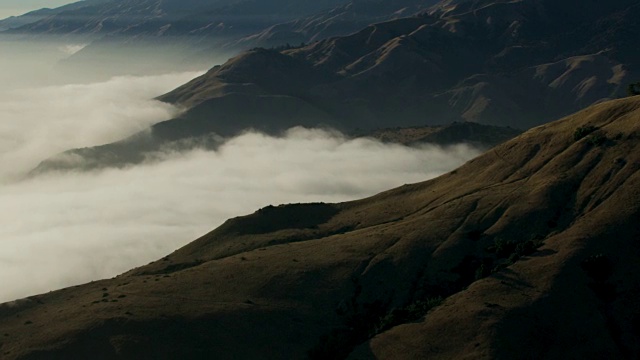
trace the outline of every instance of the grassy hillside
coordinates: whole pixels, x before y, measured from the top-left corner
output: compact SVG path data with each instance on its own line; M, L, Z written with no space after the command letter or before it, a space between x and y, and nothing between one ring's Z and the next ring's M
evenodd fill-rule
M64 359L287 358L473 358L478 359L549 358L636 358L640 353L639 251L640 179L640 99L636 97L599 104L562 120L537 127L434 180L397 188L363 200L337 204L303 204L264 208L251 215L232 219L217 229L160 260L116 277L0 305L0 349L3 359Z

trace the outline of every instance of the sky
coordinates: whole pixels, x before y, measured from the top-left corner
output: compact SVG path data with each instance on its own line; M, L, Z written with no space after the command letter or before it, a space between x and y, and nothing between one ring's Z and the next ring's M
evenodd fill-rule
M68 149L106 144L143 130L153 124L176 116L180 110L152 99L198 76L201 72L184 72L139 76L122 76L100 81L78 83L74 77L51 83L49 73L56 72L54 63L69 54L69 48L78 44L51 44L46 52L41 44L1 44L0 49L14 49L0 60L0 90L0 266L1 302L113 276L163 257L210 231L229 218L249 214L267 205L307 202L340 202L366 197L391 188L432 178L455 168L480 153L466 144L444 148L432 146L412 147L382 143L371 139L350 139L334 131L294 128L279 138L250 132L231 139L214 152L197 149L182 152L171 150L154 154L154 161L131 167L87 172L52 173L30 178L24 176L41 161Z
M30 11L47 7L48 8L53 8L74 2L77 0L0 0L0 19L3 19L7 17L21 15Z

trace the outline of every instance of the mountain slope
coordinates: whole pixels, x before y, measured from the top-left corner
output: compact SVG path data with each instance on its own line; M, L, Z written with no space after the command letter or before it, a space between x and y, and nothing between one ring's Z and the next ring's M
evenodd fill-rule
M53 9L49 8L46 8L35 10L19 16L12 16L6 19L0 20L0 31L18 28L44 20L50 17L55 16L63 12L75 10L94 5L107 2L111 0L85 0L61 6Z
M257 2L249 0L125 0L104 0L91 2L91 6L68 8L49 17L14 30L15 33L46 34L106 34L113 35L117 33L134 35L155 34L169 24L168 35L175 32L181 36L207 25L216 25L220 22L228 22L227 26L253 26L259 29L262 19L270 22L320 11L341 4L344 0L305 1L305 2L286 0L270 0L266 2ZM225 30L223 26L211 31ZM256 17L251 22L249 15Z
M326 11L269 27L260 32L245 37L230 46L242 48L282 46L287 43L294 44L307 43L356 32L373 23L377 23L410 16L423 12L440 2L436 0L398 0L394 1L378 0L354 0Z
M382 128L433 125L462 121L524 129L541 124L593 104L626 95L627 84L636 81L640 65L638 49L634 42L640 32L636 19L640 16L640 5L628 0L611 1L607 6L585 5L567 21L567 13L577 4L572 0L551 1L541 0L506 1L484 0L463 2L444 2L419 16L401 18L371 25L352 35L327 39L304 46L275 49L256 48L233 58L221 66L216 66L205 74L158 98L186 109L182 115L152 128L150 141L158 147L173 141L184 141L193 137L232 136L250 128L277 134L293 126L331 126L347 133L366 132ZM100 163L99 159L131 151L136 146L127 140L104 147L71 151L81 154L90 163ZM141 160L146 144L133 156Z
M229 139L215 134L221 131L220 127L212 128L210 122L190 122L187 127L169 120L152 126L150 132L142 132L117 142L98 146L65 151L42 162L30 172L28 176L36 176L52 171L86 171L114 167L125 167L157 159L158 153L169 151L187 151L197 147L214 150ZM381 129L376 131L354 132L351 137L371 137L384 142L392 142L411 146L421 144L430 144L444 146L468 144L481 149L487 149L504 142L520 134L521 130L470 123L455 123L448 125ZM282 110L274 116L262 116L263 126L257 127L253 125L253 118L249 116L241 120L250 128L264 132L279 135L279 129L300 126L294 112L304 109L304 104L297 103L289 97L263 97L260 102L249 102L252 100L238 96L238 101L245 105L250 104L254 110L258 105L269 115L273 106L279 106ZM315 126L322 121L330 118L320 112L314 117L310 117L308 112L303 116L309 127ZM236 135L234 128L224 129L222 133L228 135ZM226 116L240 118L230 110Z
M534 358L636 358L640 353L638 323L640 317L638 223L640 208L640 97L602 103L562 120L537 127L434 180L397 188L363 200L337 204L303 204L264 208L251 215L229 220L217 229L164 258L117 277L0 305L0 349L5 359L82 358L164 359L173 358L346 358L447 358L514 359L530 353ZM439 297L446 299L428 313Z
M58 65L60 71L68 72L70 76L79 74L100 78L118 75L161 73L182 70L202 70L224 61L239 51L237 47L226 46L244 37L261 31L273 25L303 17L344 4L347 0L302 1L280 0L257 1L247 0L96 0L89 2L83 1L49 11L47 16L26 16L16 19L27 23L22 26L12 21L11 28L2 34L25 41L55 38L85 44L85 47Z
M399 128L390 128L373 131L369 136L382 141L410 145L423 143L434 144L445 146L464 143L473 145L481 149L488 149L503 143L521 134L522 131L510 128L487 126L469 122L463 123L454 123L446 125L421 127Z
M6 34L15 35L21 39L58 37L88 44L80 51L72 55L60 65L62 70L75 72L82 71L87 74L104 73L111 75L171 71L177 69L204 69L225 60L241 51L256 46L279 46L289 43L297 44L331 36L347 34L373 22L414 14L434 4L438 0L404 0L400 2L385 0L333 0L311 1L271 0L261 2L250 0L191 0L187 1L167 0L95 0L91 2L82 1L63 7L6 20Z
M64 68L96 75L98 65L106 73L117 73L125 69L132 73L159 72L177 68L199 69L224 60L241 49L253 46L274 46L320 40L328 36L346 34L376 21L396 19L369 26L350 36L327 39L303 47L280 51L284 55L306 62L305 66L323 70L302 80L309 87L298 98L348 128L422 125L421 114L429 113L433 124L463 120L495 125L528 128L570 113L593 103L623 96L627 84L638 80L639 55L635 41L640 32L636 19L640 16L640 7L634 0L614 0L607 3L539 0L507 1L500 0L446 1L409 0L397 1L375 0L329 0L322 2L295 2L288 0L271 0L267 3L245 0L187 1L132 0L118 1L98 0L86 6L63 11L55 8L55 15L12 31L27 34L53 34L88 37L80 43L93 42L64 62ZM228 85L230 90L252 97L264 95L240 89L241 82L221 82L214 71L198 81ZM273 70L266 63L242 76L245 83L253 84L260 80L251 78ZM285 91L275 81L266 92L276 96ZM182 88L200 99L220 96ZM417 17L400 18L422 10L431 9ZM255 63L260 61L244 55L240 58ZM317 77L329 74L320 82ZM250 110L242 107L237 112Z
M419 125L425 116L434 123L465 120L494 125L528 128L565 115L596 102L622 96L628 83L637 76L638 57L631 58L630 53L638 53L629 41L639 30L634 21L640 14L640 7L625 0L614 1L610 9L590 10L576 14L571 24L566 26L564 13L555 4L539 0L526 0L515 2L498 2L462 3L445 12L406 18L372 25L353 35L328 39L302 47L280 51L255 50L247 53L160 98L194 110L181 118L199 118L205 114L222 129L232 123L233 119L217 118L215 112L197 111L200 105L214 99L223 103L228 92L241 92L247 96L280 95L294 96L328 115L341 127L347 129ZM252 113L250 108L239 106L233 112L240 114ZM282 63L290 63L292 75L281 71ZM601 24L617 24L605 34L601 30ZM300 89L290 88L291 80L306 85ZM598 19L596 28L590 25L594 17ZM562 0L559 4L570 5L570 0Z

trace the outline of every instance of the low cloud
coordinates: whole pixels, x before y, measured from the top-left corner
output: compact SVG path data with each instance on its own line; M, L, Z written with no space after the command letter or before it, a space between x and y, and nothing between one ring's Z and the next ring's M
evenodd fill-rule
M426 180L452 169L478 154L477 150L464 145L443 148L431 146L414 148L382 143L368 139L349 139L338 133L321 130L295 128L280 138L256 133L247 133L229 140L216 151L197 150L154 154L151 162L136 167L81 173L48 174L27 180L19 180L41 161L67 149L97 145L115 141L175 115L177 109L151 99L194 77L197 72L157 76L119 77L102 83L0 89L0 260L1 302L115 275L164 256L216 227L228 218L250 213L266 205L296 202L339 202L368 196L399 185ZM38 79L28 79L33 85Z
M59 47L60 51L69 56L74 54L78 52L87 46L89 44L68 44Z
M255 133L248 133L231 140L215 152L201 150L168 154L163 161L124 169L112 169L88 173L53 174L6 186L0 190L0 212L4 215L0 221L0 280L4 288L0 302L87 281L112 276L164 256L216 227L228 218L250 213L266 205L296 202L337 202L364 197L389 188L434 177L456 167L478 153L464 144L448 148L431 147L411 148L364 139L349 140L339 135L319 130L293 129L285 137L277 138Z
M0 175L0 183L13 179L36 166L41 160L69 149L98 145L115 141L142 130L155 123L172 118L178 111L172 106L151 99L170 90L200 74L190 72L157 76L133 77L117 77L105 82L90 84L73 84L35 88L0 91Z

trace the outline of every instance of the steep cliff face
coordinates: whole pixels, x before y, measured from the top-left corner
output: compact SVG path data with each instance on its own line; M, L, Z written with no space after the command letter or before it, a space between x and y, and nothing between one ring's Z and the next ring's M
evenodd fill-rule
M338 204L303 204L264 208L251 215L229 220L216 230L164 258L117 277L33 297L0 306L0 350L6 359L75 358L113 358L134 359L232 357L237 358L446 358L513 359L526 354L538 358L634 358L640 355L638 325L640 306L638 294L640 185L640 98L631 98L599 104L559 121L536 127L439 178L391 190L366 199Z

